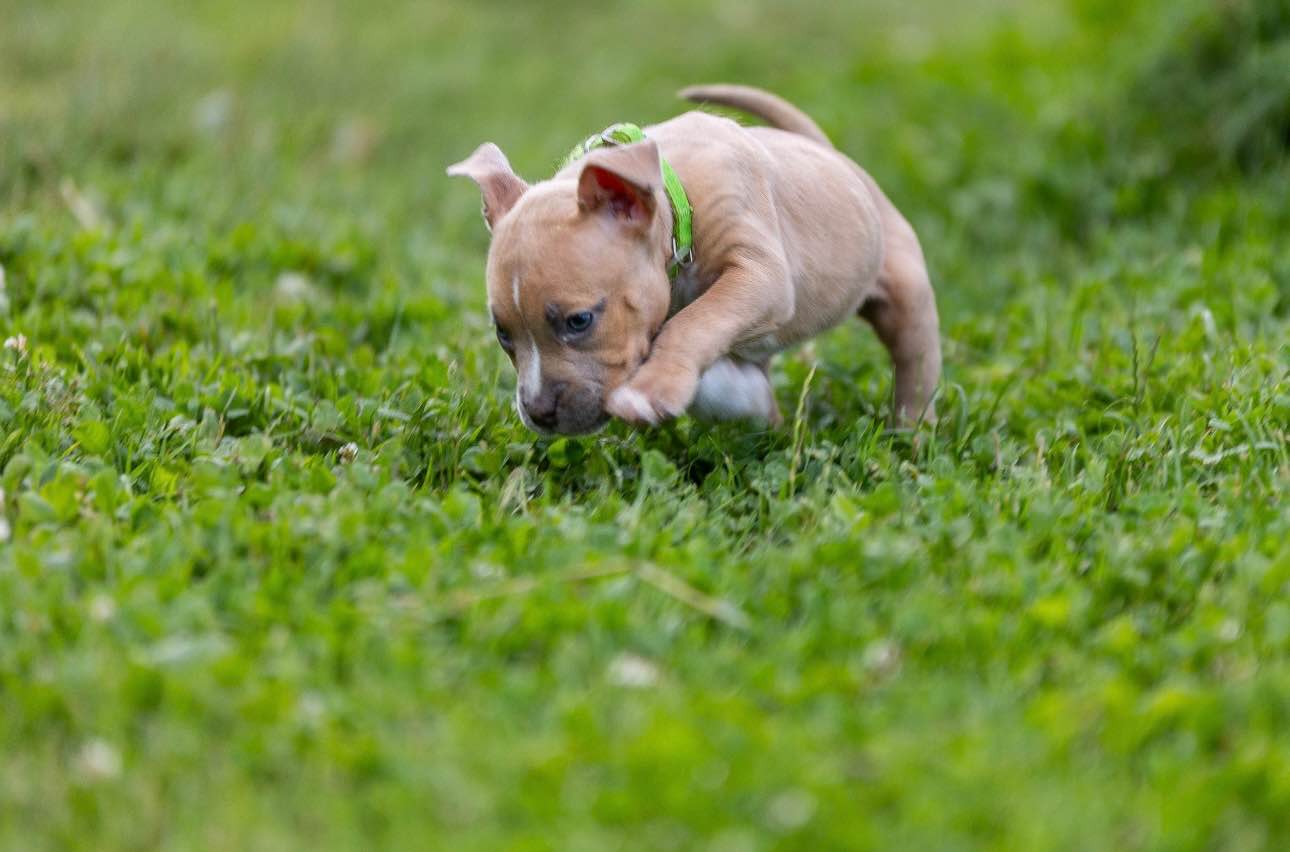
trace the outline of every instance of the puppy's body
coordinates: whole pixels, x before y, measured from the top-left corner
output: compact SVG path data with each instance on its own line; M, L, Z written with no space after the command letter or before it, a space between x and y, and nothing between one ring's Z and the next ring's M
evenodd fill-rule
M783 277L767 275L755 298L763 313L758 322L737 331L730 352L757 361L804 340L850 316L873 291L883 255L883 232L875 199L852 164L836 152L795 134L773 128L743 127L730 120L701 112L692 112L646 130L684 182L695 210L695 263L681 289L682 308L697 303L731 264L755 259L764 272L772 268Z
M776 97L740 86L688 89L687 98L736 106L781 126L745 128L726 118L695 111L645 129L647 142L593 152L530 190L484 149L455 169L478 179L493 214L494 238L489 261L490 303L500 326L514 326L528 346L511 348L521 377L516 403L528 423L579 432L604 418L585 414L592 405L630 422L648 425L690 409L703 416L779 418L764 370L769 357L859 313L871 322L892 354L896 372L896 418L908 422L928 414L940 366L936 310L921 251L913 230L867 174L833 147L809 118ZM660 153L680 176L694 210L694 262L669 284L665 270L671 254L672 214L658 174ZM596 346L581 334L573 342L555 318L587 305L602 305ZM548 423L534 423L544 386L558 388ZM496 185L514 180L521 187L508 204ZM565 420L558 415L563 398L585 413ZM481 153L493 161L481 167Z

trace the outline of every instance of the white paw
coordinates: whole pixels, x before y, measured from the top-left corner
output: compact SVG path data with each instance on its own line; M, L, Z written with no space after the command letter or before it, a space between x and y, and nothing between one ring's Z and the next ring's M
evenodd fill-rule
M773 393L765 372L757 365L722 357L702 374L696 396L690 407L690 414L708 420L729 420L748 419L769 421L774 418L775 404Z
M658 424L660 417L648 400L643 394L631 387L625 385L619 387L610 394L606 407L609 412L619 418L629 422L653 426Z

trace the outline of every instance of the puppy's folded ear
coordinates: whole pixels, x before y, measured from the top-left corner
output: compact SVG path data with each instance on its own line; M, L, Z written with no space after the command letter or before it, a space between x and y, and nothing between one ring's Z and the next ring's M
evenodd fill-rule
M658 146L649 139L629 145L599 148L588 154L579 178L578 201L581 211L608 214L619 222L634 229L645 230L653 219L657 207L656 194L662 183L662 178Z
M466 176L475 181L481 190L485 223L490 231L515 204L528 188L528 184L514 173L504 153L494 143L488 142L479 146L469 158L448 167L447 174L451 176Z

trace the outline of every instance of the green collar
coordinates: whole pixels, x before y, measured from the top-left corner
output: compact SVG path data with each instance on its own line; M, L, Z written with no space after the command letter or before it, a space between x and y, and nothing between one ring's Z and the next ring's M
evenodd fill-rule
M668 271L672 278L693 261L692 209L681 181L666 159L660 155L660 160L664 189L669 199L673 214L673 255ZM637 124L620 123L611 126L601 133L590 136L572 150L560 164L560 169L568 167L591 151L606 145L623 145L639 142L645 139L645 134Z

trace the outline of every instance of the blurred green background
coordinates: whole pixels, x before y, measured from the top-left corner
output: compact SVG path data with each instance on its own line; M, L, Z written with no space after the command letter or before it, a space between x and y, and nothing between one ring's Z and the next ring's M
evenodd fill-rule
M1290 4L1285 0L872 2L213 2L0 2L0 337L0 675L0 843L8 848L842 849L1281 848L1290 830L1290 452L1290 204ZM545 177L574 141L615 121L652 122L675 114L680 86L717 80L756 84L794 100L879 181L921 234L938 292L947 355L940 424L920 442L884 429L891 372L867 328L849 326L781 360L773 376L782 408L801 415L781 433L683 423L641 435L617 426L593 440L536 440L515 421L511 368L491 338L483 295L484 234L475 188L442 172L484 140L496 141L529 180Z

